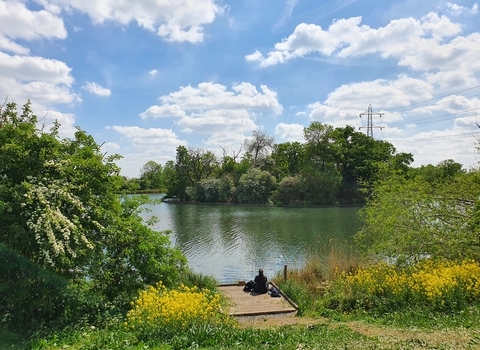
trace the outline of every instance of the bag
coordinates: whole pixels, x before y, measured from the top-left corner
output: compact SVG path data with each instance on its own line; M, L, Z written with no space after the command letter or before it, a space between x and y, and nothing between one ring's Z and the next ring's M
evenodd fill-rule
M249 280L251 281L248 281L245 285L243 289L243 291L247 292L251 292L254 288L255 284L253 280Z
M267 293L272 297L280 297L280 293L278 289L274 287L272 287L270 291Z

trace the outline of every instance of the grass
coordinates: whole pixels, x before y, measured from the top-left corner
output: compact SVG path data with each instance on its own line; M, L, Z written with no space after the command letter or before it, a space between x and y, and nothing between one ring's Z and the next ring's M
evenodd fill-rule
M480 348L480 304L477 299L468 299L465 295L461 298L469 302L449 303L456 307L438 308L440 304L417 298L417 302L402 303L403 297L408 294L390 294L378 288L387 288L382 280L388 280L382 271L390 271L390 277L401 276L402 270L383 270L376 265L362 263L357 256L345 247L331 242L330 252L327 259L322 260L317 257L326 255L312 253L303 268L289 271L286 282L280 273L274 280L300 307L301 316L310 318L296 325L269 327L240 327L232 322L208 323L194 323L181 331L167 335L155 333L146 338L140 333L125 329L122 319L103 329L89 327L65 329L59 332L38 334L27 341L13 333L0 329L1 349L23 350L28 349L40 350L77 349L87 350L100 349L151 349L170 350L195 348L204 349L295 349L471 349ZM183 277L186 285L203 287L213 290L215 281L208 276L189 274ZM426 284L428 275L441 270L450 273L459 269L457 265L431 263L422 275ZM443 298L458 298L462 290L457 288L449 295L445 280L442 286ZM401 281L414 281L415 274L406 274ZM372 278L372 284L365 283L367 278ZM475 282L476 275L471 278L468 283ZM395 290L402 290L397 281ZM435 276L441 282L443 277Z

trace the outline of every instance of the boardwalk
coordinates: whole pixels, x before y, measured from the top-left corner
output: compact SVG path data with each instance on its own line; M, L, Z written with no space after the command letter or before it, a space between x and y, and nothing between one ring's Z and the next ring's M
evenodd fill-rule
M267 294L259 294L252 292L251 293L243 291L243 286L236 284L231 285L223 285L217 286L218 290L228 299L230 305L229 314L235 316L250 316L274 314L291 313L296 314L298 307L286 296L282 293L281 297L272 297Z

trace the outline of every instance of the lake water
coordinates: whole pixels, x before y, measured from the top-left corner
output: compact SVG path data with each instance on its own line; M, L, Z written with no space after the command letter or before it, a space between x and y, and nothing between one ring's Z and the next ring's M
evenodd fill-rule
M247 206L223 206L163 203L147 207L152 211L142 215L146 218L154 215L160 220L153 228L160 231L173 230L171 240L187 257L190 268L195 272L213 276L219 283L231 283L241 280L251 280L257 273L259 268L263 268L267 276L273 276L283 270L284 264L290 268L302 266L309 253L329 254L332 245L348 245L360 226L357 213L359 209L350 207L312 208L255 207ZM153 199L160 199L163 195L149 195Z

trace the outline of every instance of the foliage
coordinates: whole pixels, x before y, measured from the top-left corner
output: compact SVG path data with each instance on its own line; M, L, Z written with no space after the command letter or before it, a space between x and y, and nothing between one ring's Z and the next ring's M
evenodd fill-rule
M333 307L343 312L362 311L390 312L415 305L420 308L424 307L439 311L456 311L463 310L468 304L476 303L480 294L480 265L473 261L464 261L457 263L450 261L437 261L428 259L406 267L397 267L383 263L376 264L365 268L359 268L353 271L340 273L329 295L324 301L327 307Z
M3 262L3 270L0 276L0 313L2 317L2 323L8 325L13 330L23 335L28 335L35 331L47 329L60 329L71 324L104 326L111 318L121 315L121 310L94 292L90 284L85 281L70 281L47 270L41 268L24 258L16 254L5 246L0 244L0 258Z
M176 161L165 164L164 175L167 197L174 197L184 200L193 200L203 202L236 202L248 204L254 204L271 202L281 204L297 204L301 202L308 205L352 204L363 203L365 194L369 195L373 184L379 179L383 167L387 166L392 169L406 174L413 159L411 154L397 152L391 143L379 141L358 132L351 126L339 128L313 121L304 131L305 143L293 142L274 144L274 138L262 132L256 131L243 144L245 151L240 159L240 151L228 156L228 148L222 148L223 156L218 162L213 152L181 146L177 147ZM250 171L254 168L271 174L277 184L287 177L278 192L274 192L277 186L270 186L270 192L265 194L268 198L261 198L254 200L248 196L244 198L245 180L252 177ZM449 165L450 171L456 167ZM299 187L297 180L302 180ZM294 190L293 181L297 182Z
M126 305L138 291L146 285L154 284L157 280L162 280L168 285L173 285L178 279L181 272L185 269L186 260L179 250L170 246L169 231L157 232L144 225L139 212L146 210L143 205L152 203L148 196L126 196L122 198L120 216L121 220L111 224L105 231L106 235L107 247L99 259L95 259L89 271L89 276L93 281L95 290L107 296L108 300L116 301L120 305Z
M170 185L167 189L167 195L171 197L178 197L182 199L189 199L189 196L186 192L187 187L195 187L201 180L208 179L213 172L217 170L219 166L216 157L212 152L200 149L188 148L179 145L177 148L175 167L175 180L170 182L167 186Z
M140 190L153 189L165 189L165 181L163 169L161 165L151 160L144 165L141 170L139 179L138 179Z
M155 287L151 286L147 289L141 292L137 300L132 303L132 308L127 314L127 320L125 324L126 329L135 330L143 340L149 337L162 338L160 339L169 340L177 334L183 333L190 328L208 324L213 325L226 321L227 315L221 315L220 295L207 289L205 290L200 290L196 287L189 287L181 285L176 289L168 289L159 281Z
M275 175L279 180L286 176L295 176L299 174L305 165L306 159L305 145L298 142L288 142L274 145L274 149L272 153L272 157L275 163Z
M271 192L276 187L276 180L269 172L263 171L256 168L252 168L245 174L241 176L236 191L237 200L241 203L254 204L266 204Z
M277 190L273 198L274 203L278 203L289 204L299 202L303 202L304 196L302 179L298 176L286 176L278 183Z
M480 259L480 246L478 242L478 233L480 222L480 185L480 174L477 170L469 173L458 172L454 177L438 182L427 182L419 178L412 178L406 179L403 175L394 174L387 177L377 183L373 194L361 212L365 224L361 231L356 235L356 241L367 251L407 260L413 257L430 256L452 259L465 258Z
M61 139L58 135L58 123L48 132L37 127L37 118L32 112L28 102L19 113L14 103L8 103L1 114L0 141L0 244L4 244L12 253L25 258L40 268L67 279L68 283L89 279L99 298L115 302L120 306L135 295L140 287L161 280L173 284L185 266L185 259L179 251L171 247L167 232L163 233L155 232L144 224L139 215L142 205L147 203L145 197L121 198L117 193L123 183L115 162L120 156L106 156L94 139L78 128L73 139ZM22 289L32 290L36 284L39 292L36 298L24 298L23 305L24 310L38 310L38 317L47 319L67 310L69 302L58 302L58 310L48 310L49 305L55 305L64 288L55 278L37 277L48 275L26 272L34 270L18 264L18 270L11 270L6 282L11 293L21 293ZM51 284L53 293L43 292ZM32 277L27 281L21 280L23 275Z

